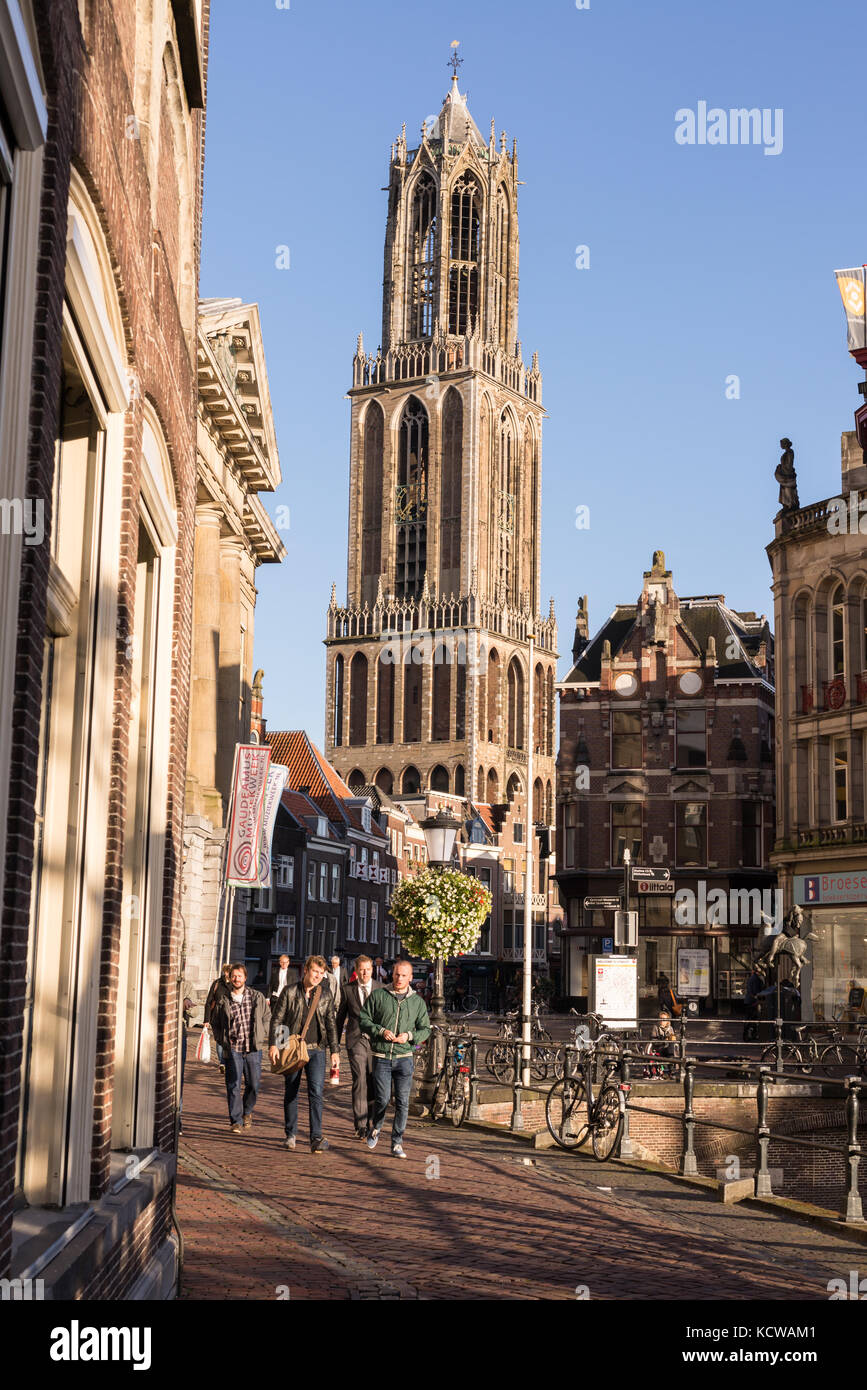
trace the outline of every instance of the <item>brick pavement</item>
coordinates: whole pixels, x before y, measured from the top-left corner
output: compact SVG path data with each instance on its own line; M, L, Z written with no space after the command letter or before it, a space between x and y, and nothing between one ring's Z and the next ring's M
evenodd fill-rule
M774 1214L723 1206L708 1195L653 1175L556 1152L533 1151L505 1137L411 1121L406 1136L407 1162L391 1159L386 1132L374 1154L353 1137L349 1085L326 1089L325 1131L332 1149L314 1157L305 1141L307 1117L303 1082L297 1151L282 1150L282 1080L265 1074L252 1130L239 1138L229 1130L223 1081L217 1070L191 1061L187 1068L177 1205L185 1242L184 1298L194 1299L575 1299L578 1286L587 1286L591 1299L826 1300L828 1280L863 1265L864 1247Z

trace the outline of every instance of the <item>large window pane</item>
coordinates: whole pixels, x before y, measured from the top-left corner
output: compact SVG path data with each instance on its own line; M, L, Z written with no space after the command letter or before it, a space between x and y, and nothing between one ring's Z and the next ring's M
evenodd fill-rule
M681 767L705 767L707 763L705 711L701 709L677 710L677 737L676 766Z
M642 764L641 716L639 711L614 711L612 718L612 743L611 766L615 768L640 768Z
M676 808L677 814L677 848L676 861L679 866L686 867L707 865L707 803L678 803Z

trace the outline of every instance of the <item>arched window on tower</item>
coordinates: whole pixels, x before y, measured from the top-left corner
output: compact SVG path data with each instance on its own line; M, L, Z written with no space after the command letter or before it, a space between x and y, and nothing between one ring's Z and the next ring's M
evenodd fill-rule
M465 771L462 764L458 764L455 768L454 775L454 795L462 797L465 795Z
M334 670L334 709L333 742L334 746L341 746L343 741L344 672L344 658L342 654L338 654L335 661Z
M484 802L486 791L486 783L484 767L480 765L477 773L476 796L478 801Z
M362 582L365 597L369 603L374 599L381 570L381 556L384 421L382 409L374 400L368 408L364 420L362 508Z
M395 668L390 651L386 648L380 655L377 665L377 693L376 742L390 744L394 742L394 710Z
M481 222L482 196L480 187L469 174L463 174L452 191L449 250L449 303L448 330L450 334L463 336L472 332L478 312L479 300L479 267L481 248Z
M524 494L527 499L527 508L521 519L521 538L527 554L527 569L524 579L524 586L530 589L531 614L539 612L539 601L537 579L537 549L540 532L540 499L539 454L537 439L528 420L524 433Z
M388 768L381 768L377 773L375 779L375 784L377 788L387 796L391 796L394 785L394 779L392 774Z
M498 602L502 595L511 606L517 607L517 568L515 546L517 523L517 500L516 477L517 473L516 444L511 416L507 410L502 412L498 434L497 478L492 498L492 570L496 577L496 594Z
M350 726L349 743L354 746L363 745L367 742L367 691L368 663L363 653L357 652L353 658L350 667Z
M440 543L440 594L460 593L460 557L462 490L462 449L463 405L460 393L451 387L445 397L442 415L442 462L440 516L441 520Z
M508 341L509 325L509 310L508 295L509 291L510 227L510 215L508 197L502 185L497 193L494 215L494 244L492 261L494 298L494 322L499 343L504 349L509 350L510 345Z
M489 769L487 780L487 801L492 804L496 804L498 800L498 777L496 769Z
M553 825L553 792L551 780L546 781L545 798L545 823L550 826Z
M426 535L429 417L420 401L412 395L402 414L399 434L398 481L395 503L395 517L397 524L397 539L395 591L398 598L414 598L421 592L426 568Z
M449 775L447 769L441 765L436 765L433 769L430 775L430 790L436 792L445 793L449 793Z
M535 753L543 754L547 753L547 739L546 734L547 710L543 667L538 663L534 669L534 686L533 690L534 710L534 737L533 744Z
M431 726L431 741L448 741L450 734L451 676L451 666L446 648L443 644L439 644L434 653L432 687L433 685L433 704Z
M456 690L455 695L455 738L462 741L466 736L466 700L467 680L466 643L460 643L458 651L458 658L455 675Z
M542 780L536 777L533 786L533 824L540 824L543 818L544 800L544 792Z
M434 310L436 227L437 221L437 186L429 174L423 173L416 185L409 222L407 263L410 267L411 281L409 288L409 319L407 336L410 340L430 337L432 333Z
M510 777L507 784L507 798L510 803L515 797L522 794L523 789L520 777L514 772Z
M404 795L417 794L421 788L420 775L416 767L411 765L405 769L402 778L401 789Z
M404 681L403 742L419 742L421 738L422 667L419 660L413 660L413 655L420 656L419 648L408 649L405 660Z
M524 706L524 675L517 658L513 658L509 665L508 672L508 746L515 749L523 749L525 745L524 727L525 723Z
M488 742L494 742L500 738L500 714L499 710L500 698L500 663L497 649L492 649L489 653L487 675L487 723L485 737Z
M547 711L546 728L546 743L545 752L547 756L553 756L554 748L555 703L554 694L554 671L549 667L546 677L546 707Z

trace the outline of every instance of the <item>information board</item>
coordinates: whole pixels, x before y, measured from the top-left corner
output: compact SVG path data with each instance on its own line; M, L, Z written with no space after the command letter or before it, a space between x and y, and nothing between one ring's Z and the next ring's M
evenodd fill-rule
M711 993L710 970L710 952L706 949L680 948L677 953L677 993L682 996L698 998L707 996Z
M608 1027L620 1029L633 1029L637 1027L638 993L637 958L632 956L605 955L592 957L592 987L590 1009L601 1016Z

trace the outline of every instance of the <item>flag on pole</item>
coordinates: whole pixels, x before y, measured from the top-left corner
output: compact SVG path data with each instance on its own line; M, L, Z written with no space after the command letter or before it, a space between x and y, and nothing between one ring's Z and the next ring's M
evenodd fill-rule
M847 317L848 345L850 351L856 351L867 347L867 318L865 318L865 306L867 302L865 295L865 266L834 271Z
M264 805L264 811L259 851L258 877L254 887L267 888L271 887L271 855L273 836L280 799L289 776L289 769L283 765L273 764L269 768Z
M270 745L246 745L236 745L231 814L226 862L226 877L228 885L251 886L257 883L259 869L259 853L264 815L264 805L271 754Z

